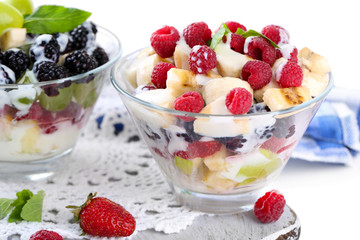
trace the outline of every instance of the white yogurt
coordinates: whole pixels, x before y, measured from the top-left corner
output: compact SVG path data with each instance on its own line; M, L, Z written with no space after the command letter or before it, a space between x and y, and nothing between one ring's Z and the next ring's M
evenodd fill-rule
M15 125L12 124L1 118L0 129L7 128L2 132L7 136L0 136L0 161L18 162L19 161L31 161L54 156L72 148L75 144L81 130L78 125L74 124L70 121L62 122L56 125L58 130L50 134L42 133L35 121L31 120L20 121Z

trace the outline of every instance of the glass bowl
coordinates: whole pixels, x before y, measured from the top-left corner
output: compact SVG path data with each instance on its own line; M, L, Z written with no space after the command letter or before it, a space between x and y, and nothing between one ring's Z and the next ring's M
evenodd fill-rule
M60 170L65 163L79 138L80 134L88 119L105 82L109 80L111 66L121 57L122 49L119 39L112 33L106 29L98 26L97 42L106 52L109 56L109 61L101 66L85 73L66 78L44 82L0 85L0 178L27 178L36 179L51 175Z
M131 115L141 135L144 140L179 202L193 209L211 213L233 213L248 210L252 208L262 189L276 178L281 172L317 110L333 85L333 79L329 73L330 80L326 89L318 96L307 102L285 110L279 111L241 115L216 115L191 113L173 110L146 102L133 95L134 89L127 77L127 71L139 52L139 50L121 59L114 66L111 73L111 81Z

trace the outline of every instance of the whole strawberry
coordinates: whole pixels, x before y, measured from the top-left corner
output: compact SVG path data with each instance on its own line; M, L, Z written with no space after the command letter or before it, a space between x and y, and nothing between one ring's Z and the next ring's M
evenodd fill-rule
M41 230L36 232L30 236L29 240L63 240L63 237L61 236L57 233L53 231L43 230Z
M80 207L72 206L67 206L67 208L76 208L72 211L76 219L80 221L80 226L84 232L94 236L105 237L119 237L130 236L134 231L136 226L136 222L133 216L126 210L120 205L106 198L102 197L95 197L97 193L93 194L91 192L88 197L86 202Z

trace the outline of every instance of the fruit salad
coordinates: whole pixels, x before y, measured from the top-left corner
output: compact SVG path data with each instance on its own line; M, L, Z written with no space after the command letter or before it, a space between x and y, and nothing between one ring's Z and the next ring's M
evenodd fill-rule
M213 32L205 22L196 22L189 25L181 32L171 26L165 26L152 33L150 40L151 46L139 51L128 59L134 59L124 66L127 84L124 88L135 97L135 101L123 98L150 149L165 175L174 185L186 190L204 193L234 193L259 188L279 174L305 130L321 101L311 101L329 88L329 64L325 58L306 47L300 50L290 43L290 36L287 30L280 26L274 25L265 26L261 31L249 30L238 22L230 21L222 24ZM291 108L309 101L314 102L307 107L291 109Z
M12 162L16 161L20 162L44 159L71 151L83 127L102 88L104 77L106 73L103 66L109 61L109 56L97 41L98 28L93 22L85 21L91 14L78 9L71 9L59 6L41 6L34 12L30 8L25 17L14 7L4 2L0 2L5 7L0 10L1 15L6 14L15 21L1 25L0 52L0 161ZM57 14L52 16L53 11ZM77 20L73 19L74 15Z

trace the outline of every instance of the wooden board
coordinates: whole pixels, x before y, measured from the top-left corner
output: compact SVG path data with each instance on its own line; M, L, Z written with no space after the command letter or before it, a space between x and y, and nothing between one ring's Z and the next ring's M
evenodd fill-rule
M239 214L233 215L202 216L194 220L194 223L185 230L179 233L173 234L166 234L152 230L140 232L130 239L135 240L190 240L194 239L199 240L220 240L222 239L231 240L294 240L299 239L301 228L300 222L295 212L290 207L286 206L283 214L277 222L268 224L263 224L258 221L251 211Z

